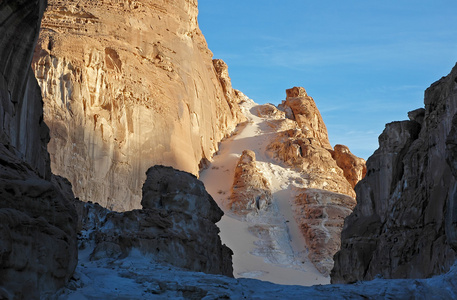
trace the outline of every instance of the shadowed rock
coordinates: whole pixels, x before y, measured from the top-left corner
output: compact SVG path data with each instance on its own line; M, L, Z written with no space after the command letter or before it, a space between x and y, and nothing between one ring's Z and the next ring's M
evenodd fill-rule
M72 275L77 263L76 228L77 216L73 207L59 186L51 181L49 158L46 148L49 137L49 129L43 121L42 99L39 88L30 66L43 12L46 6L46 1L1 1L0 6L0 193L0 299L35 299L49 296L64 285Z
M232 252L229 248L222 244L218 234L220 229L214 224L221 219L223 213L205 189L203 183L190 173L176 170L170 167L154 166L147 171L147 179L143 187L143 209L124 212L120 213L111 211L96 204L77 202L78 212L81 218L80 230L82 234L80 247L87 247L91 242L95 243L90 259L95 260L106 258L120 258L127 257L133 249L137 249L144 255L148 256L154 261L167 263L190 270L233 277L233 272L231 256Z
M425 109L419 109L408 113L409 121L395 122L388 124L379 138L379 147L367 162L367 176L356 186L357 204L353 212L346 220L342 235L342 248L335 256L335 267L332 272L332 282L337 283L372 279L379 274L385 278L423 278L446 272L454 262L456 257L456 208L457 190L455 154L457 135L456 125L457 101L457 66L449 75L434 83L426 90L424 99Z

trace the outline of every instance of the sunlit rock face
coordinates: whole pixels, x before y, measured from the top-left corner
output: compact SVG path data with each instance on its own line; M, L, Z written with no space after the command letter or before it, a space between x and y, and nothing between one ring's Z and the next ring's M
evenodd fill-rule
M357 204L353 212L346 220L342 235L342 248L335 257L335 267L332 272L332 282L352 282L372 279L379 274L385 278L423 278L442 273L448 270L456 258L457 234L456 222L457 218L456 150L457 140L456 122L457 104L457 66L449 74L430 86L425 93L425 109L419 109L409 113L409 121L395 122L388 124L379 138L379 147L367 162L367 176L356 186Z
M334 151L330 144L326 127L314 101L306 92L304 88L300 87L296 87L286 90L287 98L278 108L284 112L285 118L281 119L279 113L274 112L271 107L266 106L262 106L257 109L259 115L263 115L274 116L272 125L277 131L267 147L266 152L269 157L301 172L306 173L306 186L315 189L320 189L343 194L353 197L355 197L355 193L351 182L345 176L345 172L338 164L338 160L331 156L334 153L340 153L338 145ZM347 172L355 172L356 164L347 166ZM347 147L347 153L354 159L359 159L352 155ZM363 160L359 162L363 165Z
M133 250L138 250L145 256L156 262L162 262L190 270L233 277L232 258L232 251L222 243L218 234L220 229L214 224L221 219L223 213L205 189L203 183L190 173L179 171L170 167L154 166L147 171L147 179L143 186L142 209L123 212L114 212L93 203L85 203L80 201L76 203L80 217L79 229L84 237L80 241L81 248L94 246L91 256L91 260L99 260L104 258L121 259L129 256Z
M343 171L345 177L354 189L354 187L359 181L365 177L366 173L366 162L364 159L357 157L351 153L348 147L344 145L336 144L333 151L330 151L334 160L335 160L337 164Z
M263 105L255 108L255 113L260 117L269 119L268 125L277 131L271 134L265 150L268 157L301 174L301 180L294 189L294 197L292 203L294 217L307 243L309 252L309 258L322 274L329 275L333 265L333 256L340 248L340 234L343 227L344 220L352 211L356 204L354 186L364 177L365 161L353 155L345 145L336 145L334 150L330 144L326 127L314 101L301 86L286 90L287 98L277 109L271 105Z
M34 48L38 35L42 15L47 1L1 1L0 6L0 230L0 299L36 299L50 295L63 286L72 275L77 263L76 232L76 212L58 184L52 181L49 158L46 148L49 137L49 129L43 121L42 99L39 88L30 66Z
M127 210L140 207L141 189L147 168L156 164L168 165L195 174L212 157L220 140L231 132L242 117L237 104L236 93L232 90L226 64L216 60L213 66L212 55L197 24L197 1L190 0L168 1L50 1L43 19L42 29L33 61L33 68L43 93L45 105L45 120L51 129L51 141L48 148L50 153L53 171L68 178L72 183L76 195L85 201L96 201L106 207L117 210Z
M267 210L272 200L272 193L267 179L262 174L256 165L256 160L255 153L250 150L244 150L236 166L235 170L234 179L229 200L229 208L234 212L242 215L254 212L263 211Z

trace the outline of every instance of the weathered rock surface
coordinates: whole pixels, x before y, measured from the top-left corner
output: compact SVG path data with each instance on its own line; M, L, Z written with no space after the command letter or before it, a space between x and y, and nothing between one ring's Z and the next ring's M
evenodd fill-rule
M53 293L65 284L72 275L77 263L76 232L77 216L70 202L57 186L51 182L49 155L46 150L46 145L49 139L49 129L43 121L42 99L39 88L30 66L34 48L38 35L42 15L47 1L1 1L0 6L0 193L0 299L36 299Z
M333 255L340 249L341 243L340 235L344 222L344 218L348 216L352 211L356 204L355 200L351 197L342 194L316 189L297 189L293 207L294 213L294 217L299 226L309 248L309 254L308 256L319 271L328 276L333 267Z
M267 155L271 158L299 171L306 175L304 179L307 187L315 189L320 189L343 194L355 197L354 189L345 177L343 171L337 164L328 149L322 147L320 142L313 138L309 138L301 129L297 128L276 133L276 137L267 147Z
M294 218L298 225L307 243L309 253L308 257L322 274L328 276L333 266L333 256L340 248L340 236L344 220L352 211L355 205L355 194L354 187L365 175L365 161L353 155L345 145L336 145L334 150L330 145L326 127L314 101L301 86L286 90L287 98L279 107L283 117L270 106L255 107L257 115L268 118L268 125L277 131L266 149L267 156L285 166L301 173L300 187L296 187L296 194L293 201Z
M81 247L89 246L88 243L95 242L95 247L91 255L92 261L104 258L123 258L128 256L132 250L137 249L144 255L157 262L162 262L195 271L229 276L233 276L231 250L222 244L218 234L220 229L214 224L221 219L223 213L205 189L203 183L197 179L194 175L163 166L154 166L147 171L147 179L143 187L143 197L142 201L143 209L124 212L114 212L95 204L81 202L77 203L78 211L81 218L80 229L82 242Z
M286 117L296 121L303 133L308 138L312 138L323 148L332 150L329 140L327 130L319 111L312 97L308 96L305 89L302 87L295 87L286 90L287 97L285 101L281 104L281 108L286 112Z
M330 151L334 160L335 160L337 164L343 171L345 177L351 185L354 188L357 183L365 177L366 173L366 162L364 159L357 157L351 153L348 147L344 145L338 144L334 146L334 150Z
M234 212L238 214L247 214L251 212L256 212L262 210L266 210L271 203L272 199L271 189L267 180L256 166L256 160L255 153L250 150L244 150L236 166L235 170L234 179L229 200L229 208Z
M213 65L212 56L197 23L197 0L163 1L65 1L49 0L33 62L34 71L42 90L45 103L45 119L51 130L51 140L49 147L53 172L68 178L72 183L76 195L85 201L96 201L106 207L120 211L140 208L141 188L148 167L157 164L168 165L194 174L210 160L220 140L229 134L243 117L238 109L236 92L232 90L225 63L216 59Z
M455 154L457 135L456 127L457 99L457 65L450 74L430 86L425 93L425 109L420 109L409 113L410 121L388 123L379 138L379 148L367 161L367 176L356 186L357 204L353 213L346 219L342 235L342 247L335 257L335 267L332 272L332 282L352 282L372 279L378 274L386 278L424 278L447 271L455 260L457 247L456 238L456 194L457 188Z

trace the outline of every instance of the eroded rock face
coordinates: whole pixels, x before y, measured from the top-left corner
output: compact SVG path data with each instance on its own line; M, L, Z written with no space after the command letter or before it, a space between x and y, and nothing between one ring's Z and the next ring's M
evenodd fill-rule
M250 150L244 150L239 160L235 169L234 180L232 187L232 191L229 200L229 208L234 212L241 215L262 210L266 210L271 203L272 199L272 196L268 181L262 174L256 165L255 153Z
M357 157L351 153L348 147L344 145L336 144L333 151L330 151L334 160L335 160L337 164L343 171L345 177L351 185L353 189L357 183L365 177L366 173L366 162L364 159Z
M355 200L347 195L314 189L297 189L293 207L294 213L294 217L297 222L309 248L309 257L318 270L323 274L328 276L333 267L333 255L340 249L341 243L340 235L344 222L344 218L348 216L352 211L356 204Z
M96 201L106 207L117 210L140 208L141 188L148 167L157 164L168 165L195 174L210 159L221 139L229 134L243 117L238 108L236 94L232 89L226 66L222 61L213 61L197 22L197 1L192 0L166 1L65 1L49 0L33 62L34 71L42 90L45 103L45 119L51 130L51 140L49 147L53 171L68 178L72 183L76 195L85 201Z
M231 250L222 244L218 235L219 230L215 223L219 221L223 214L212 198L206 191L203 184L194 175L163 166L154 166L147 171L147 179L143 187L143 197L142 201L143 209L124 212L113 212L96 204L80 202L76 205L81 218L80 229L86 236L81 239L83 248L93 240L95 248L91 255L92 261L107 257L114 258L120 258L128 256L132 250L137 249L144 255L149 256L154 261L167 263L194 271L233 276Z
M308 138L313 138L321 147L332 150L332 148L328 139L328 135L327 130L319 111L313 99L307 95L306 90L302 87L293 87L293 88L286 90L287 98L281 105L285 112L287 117L297 122L304 135Z
M409 113L410 121L388 123L379 138L379 148L367 161L367 175L356 187L357 205L353 212L346 220L342 235L342 249L335 257L335 267L332 272L332 282L354 282L358 280L369 280L379 274L385 278L424 278L447 271L456 258L456 238L455 215L456 208L455 145L456 135L455 122L457 110L457 66L450 74L430 86L425 93L425 109L420 109Z
M355 197L355 193L351 185L344 176L343 170L339 167L329 151L321 146L320 142L312 138L307 137L300 128L296 128L276 133L276 137L267 147L267 155L271 158L281 162L288 166L306 174L306 185L310 188L326 190Z
M46 145L49 139L49 131L43 120L42 100L39 88L30 66L34 48L40 26L41 17L46 5L46 1L1 1L0 6L0 193L0 297L7 299L32 299L49 296L64 285L72 275L77 263L76 232L77 215L70 202L62 192L60 187L51 182L49 155L46 150Z
M276 131L270 134L272 138L266 148L267 156L285 167L292 169L300 174L299 178L290 183L296 191L293 201L293 209L294 217L308 245L309 258L321 273L328 276L333 266L333 256L340 248L340 236L344 220L352 211L355 205L355 194L354 187L365 175L365 161L353 155L346 146L336 145L334 150L330 145L325 125L313 99L307 95L305 89L298 87L286 90L287 98L278 108L270 105L257 106L252 109L256 115L266 119L264 123Z

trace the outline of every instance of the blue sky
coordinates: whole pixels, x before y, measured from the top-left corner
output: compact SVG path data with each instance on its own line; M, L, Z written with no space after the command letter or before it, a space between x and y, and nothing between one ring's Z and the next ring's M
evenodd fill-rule
M457 1L412 1L408 0L362 1L348 0L344 1L266 0L199 0L199 25L215 58L222 58L228 65L233 87L240 90L258 103L280 103L285 97L285 89L295 86L303 86L314 99L326 123L331 144L345 144L358 156L368 158L378 146L378 137L388 122L407 119L407 112L423 106L423 94L425 89L435 81L448 74L457 61Z

